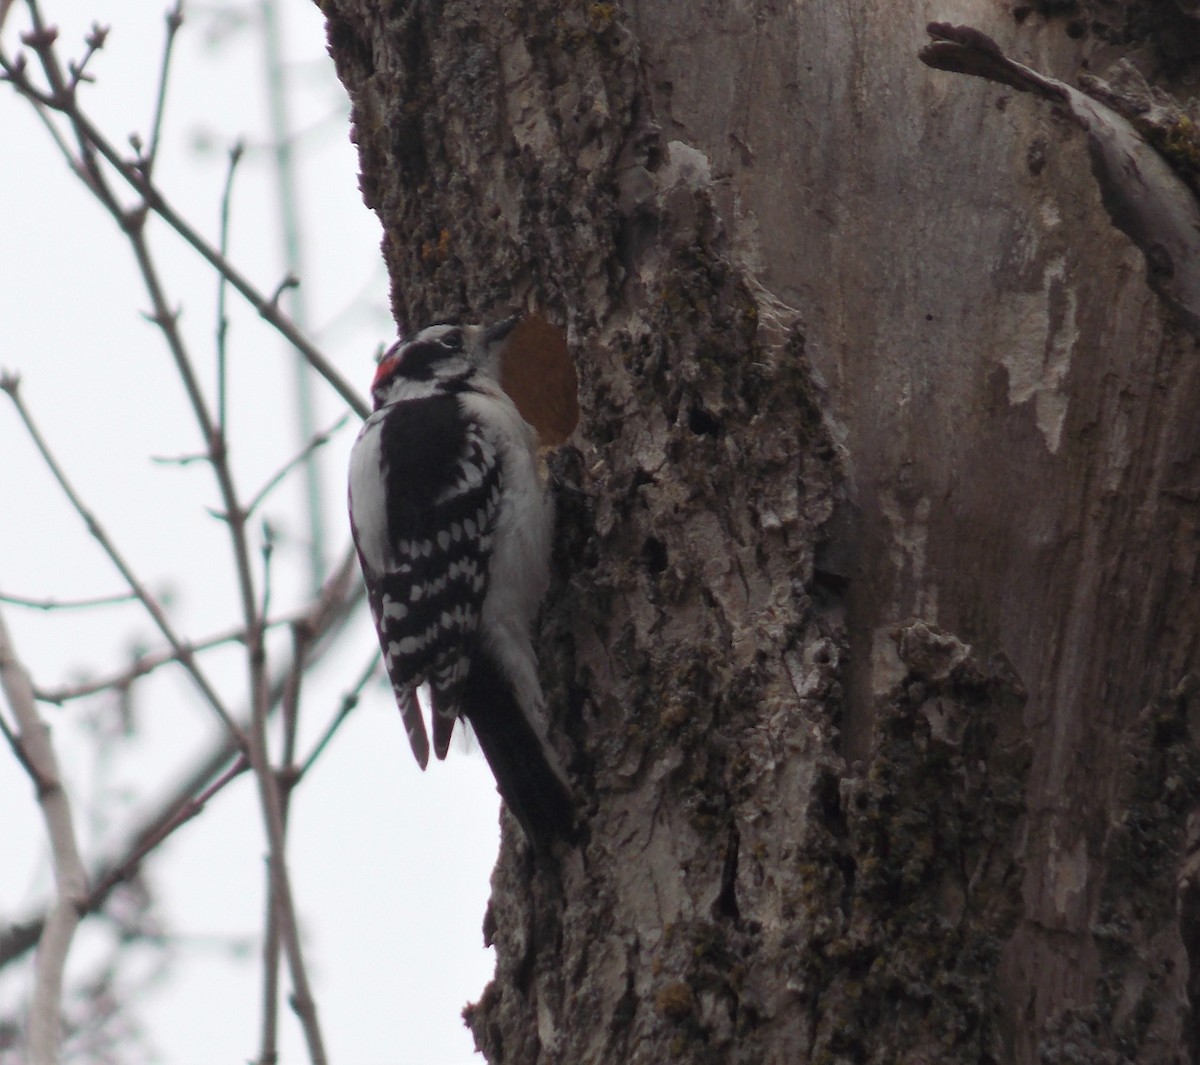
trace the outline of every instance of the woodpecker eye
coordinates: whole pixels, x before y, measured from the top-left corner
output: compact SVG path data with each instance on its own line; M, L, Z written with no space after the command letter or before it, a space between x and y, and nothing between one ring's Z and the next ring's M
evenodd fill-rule
M440 337L438 341L442 347L450 351L461 351L463 346L463 338L462 331L458 329L453 329Z

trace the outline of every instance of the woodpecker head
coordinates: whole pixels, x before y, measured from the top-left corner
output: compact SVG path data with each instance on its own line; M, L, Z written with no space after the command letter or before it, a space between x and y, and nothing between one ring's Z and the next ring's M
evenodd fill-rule
M387 405L422 382L432 385L467 379L480 372L497 381L500 374L500 357L509 334L520 319L514 316L487 327L480 325L436 324L423 329L410 340L397 342L384 353L377 366L371 389L375 410Z

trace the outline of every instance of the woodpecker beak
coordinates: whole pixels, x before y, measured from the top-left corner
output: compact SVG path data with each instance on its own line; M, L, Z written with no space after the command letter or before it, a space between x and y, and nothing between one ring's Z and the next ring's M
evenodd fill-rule
M503 341L512 331L521 320L521 315L513 315L488 328L484 334L485 345L489 348Z

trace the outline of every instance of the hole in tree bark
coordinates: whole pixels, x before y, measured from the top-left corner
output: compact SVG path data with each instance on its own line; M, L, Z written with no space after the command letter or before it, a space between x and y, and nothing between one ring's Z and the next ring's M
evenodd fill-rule
M702 408L694 406L689 410L688 421L689 428L695 435L706 435L715 437L720 435L723 426L720 421Z
M668 555L665 545L655 537L648 537L645 541L642 548L642 555L643 561L649 571L654 574L662 573L666 569L668 562Z

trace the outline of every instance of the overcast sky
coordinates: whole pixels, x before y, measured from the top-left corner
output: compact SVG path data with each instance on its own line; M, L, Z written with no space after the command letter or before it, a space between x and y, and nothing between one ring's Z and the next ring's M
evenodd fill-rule
M140 316L149 304L126 241L66 166L29 106L0 85L4 156L0 172L0 369L21 374L24 398L82 496L191 640L238 625L225 529L205 512L219 503L207 468L151 461L200 451L200 439L160 334ZM483 758L457 749L423 775L415 767L389 692L375 684L293 800L290 839L293 882L331 1061L345 1065L442 1065L478 1061L459 1014L489 979L493 962L480 933L495 855L498 800ZM252 781L244 776L162 848L147 869L171 945L169 977L139 999L136 1012L161 1060L169 1065L246 1061L258 1052L264 841ZM228 146L240 138L251 148L234 190L231 258L263 291L272 292L283 273L271 179L261 147L268 139L258 6L217 4L191 8L178 41L156 182L189 220L214 242ZM374 354L391 330L377 219L360 203L344 96L326 56L321 21L314 5L283 3L294 128L307 131L300 143L307 304L314 337L343 374L366 391ZM135 729L98 762L94 733L115 728L112 699L43 707L62 760L85 855L95 860L119 846L127 826L217 734L215 722L180 671L168 668L136 689ZM124 591L121 581L49 477L9 403L0 395L0 593L61 600ZM65 55L78 55L92 20L112 26L106 47L90 64L97 83L83 88L84 107L116 144L148 131L163 37L163 9L130 0L44 0L45 19L59 27ZM296 448L291 357L280 341L230 294L230 437L243 496L250 497ZM112 671L138 642L151 649L163 645L143 611L131 605L90 612L46 613L0 604L20 654L41 688ZM27 777L10 756L0 762L0 922L22 919L46 897L50 872L38 809ZM207 389L215 379L215 277L162 224L152 223L151 240ZM297 482L271 495L263 511L280 535L272 567L272 601L282 610L303 600L306 541ZM376 645L364 610L338 652L305 688L302 736L319 734ZM330 556L345 551L344 469L356 426L353 418L323 452ZM232 648L211 658L213 675L234 706L244 706L244 662ZM10 1015L31 988L27 964L0 973L0 1010ZM72 955L72 972L87 973L97 957L97 936L84 925ZM306 1060L297 1025L284 1009L283 1062ZM318 427L335 424L345 406L318 383ZM17 0L2 37L11 54L29 18ZM131 980L150 957L129 959Z

